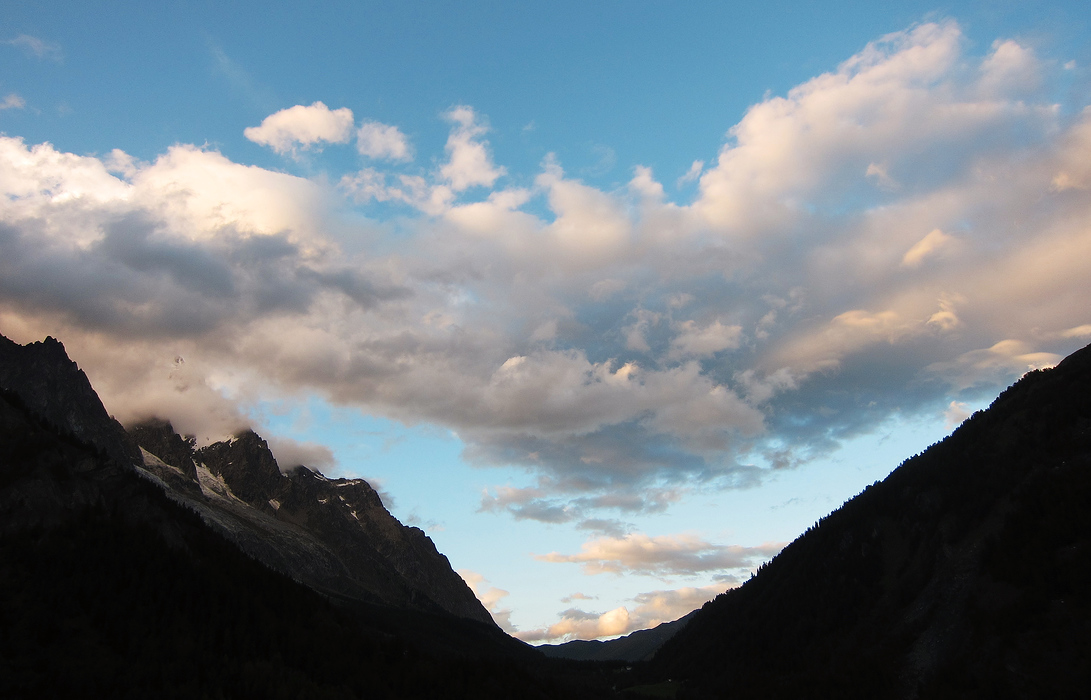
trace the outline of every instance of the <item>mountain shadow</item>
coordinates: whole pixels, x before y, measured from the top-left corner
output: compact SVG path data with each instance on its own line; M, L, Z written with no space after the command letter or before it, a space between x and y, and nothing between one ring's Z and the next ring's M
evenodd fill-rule
M1083 698L1091 687L1091 423L1091 348L1084 348L1049 370L1030 372L943 441L903 463L884 481L874 484L808 530L742 586L712 600L640 670L645 682L685 681L678 698Z

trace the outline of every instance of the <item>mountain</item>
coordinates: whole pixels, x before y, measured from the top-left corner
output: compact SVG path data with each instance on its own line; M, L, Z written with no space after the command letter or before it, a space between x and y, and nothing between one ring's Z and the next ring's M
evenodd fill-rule
M653 628L635 631L625 636L608 641L594 640L575 640L556 645L545 644L535 647L548 657L585 661L618 661L635 662L648 659L669 639L679 632L698 611L694 611L676 620L660 624Z
M0 335L0 697L325 698L586 698L610 696L608 677L548 659L488 623L448 613L432 598L404 607L352 597L325 594L271 568L241 549L216 518L242 528L256 528L252 520L218 504L201 490L201 478L210 478L216 498L235 499L226 462L267 454L262 440L248 435L204 454L160 425L158 434L179 450L156 448L172 460L193 453L198 460L173 472L148 454L108 415L87 380L55 339L20 347ZM338 486L309 471L298 473L302 486L286 485L265 474L286 499L314 497ZM381 507L360 484L349 484L346 500L359 509ZM190 487L189 503L155 474L156 470ZM320 522L324 511L284 505L309 522Z
M1091 684L1091 431L1091 348L1084 348L1049 370L1031 372L944 440L911 459L808 530L742 586L712 600L639 671L646 683L685 680L680 698L927 698L1084 697Z
M196 449L193 442L179 436L168 422L155 420L131 427L128 433L142 451L141 471L153 476L171 498L200 514L203 520L253 557L327 595L426 611L440 611L495 626L489 613L422 530L402 525L385 509L379 496L364 479L330 479L302 465L283 474L265 440L252 431L245 431L231 440Z

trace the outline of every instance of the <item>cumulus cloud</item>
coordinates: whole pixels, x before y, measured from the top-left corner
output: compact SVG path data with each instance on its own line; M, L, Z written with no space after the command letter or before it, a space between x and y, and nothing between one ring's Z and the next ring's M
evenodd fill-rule
M444 118L454 124L447 141L446 148L449 160L439 169L442 176L456 192L475 186L490 186L506 172L504 168L495 166L488 151L488 142L480 138L488 131L487 127L481 124L474 110L470 106L460 105L454 107L444 114Z
M358 129L356 134L358 151L363 155L375 159L386 159L398 161L411 160L412 156L410 146L407 138L396 126L388 125L377 122L364 122Z
M489 488L480 508L518 518L570 523L623 543L628 515L668 509L694 489L752 486L770 472L814 457L898 414L943 415L953 402L998 389L1029 369L1054 363L1088 338L1085 283L1091 272L1091 112L1083 103L1059 109L1042 90L1062 67L1007 38L978 55L971 52L955 22L937 22L881 37L829 72L754 105L733 128L714 162L690 169L700 186L689 201L671 202L650 169L637 167L628 185L607 191L573 178L552 155L517 186L506 186L486 142L485 118L466 105L446 111L450 135L432 170L390 171L384 161L409 157L409 143L396 128L374 123L356 129L350 112L315 103L274 113L247 135L285 154L352 140L371 161L360 171L310 179L238 163L213 150L179 143L147 163L116 150L101 158L0 137L0 328L22 342L58 335L88 373L111 411L127 420L153 411L200 435L228 434L244 423L253 402L305 392L405 423L433 423L457 432L472 465L516 465L530 472L527 485ZM387 219L374 203L405 209ZM692 557L727 555L699 548Z
M294 153L298 150L319 147L321 143L347 143L351 137L354 121L352 111L347 108L331 110L320 100L308 106L298 105L277 112L265 118L259 126L245 128L244 133L246 138L260 145L268 146L279 154ZM380 138L382 148L391 148L389 135L384 133Z
M778 553L785 543L769 543L754 547L711 544L692 534L668 535L653 537L640 533L633 533L620 538L603 537L585 542L578 554L566 555L555 552L543 555L536 555L536 559L553 563L579 563L585 573L592 575L604 573L653 575L658 576L683 575L689 576L709 572L726 572L739 569L751 569Z

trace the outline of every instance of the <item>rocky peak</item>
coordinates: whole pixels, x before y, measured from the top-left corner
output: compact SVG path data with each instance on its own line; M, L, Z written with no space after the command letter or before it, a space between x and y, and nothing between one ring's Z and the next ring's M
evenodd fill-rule
M266 441L251 430L246 430L227 441L215 443L195 451L196 462L203 463L214 475L221 476L236 496L251 504L263 504L276 497L284 485L285 479Z
M178 468L183 474L193 480L197 479L196 467L193 459L196 449L196 438L180 436L169 421L153 418L128 428L128 433L138 445L161 459L166 463Z
M188 498L205 511L206 519L225 527L245 551L317 589L344 596L376 598L391 605L444 612L494 625L493 619L423 531L403 525L387 511L375 490L363 479L331 479L303 465L282 473L266 441L249 429L226 441L195 450L193 442L177 436L167 421L154 421L135 426L131 433L148 454L144 466L179 497ZM244 521L247 525L223 525Z
M139 449L119 423L108 414L85 374L68 356L61 342L51 337L23 346L0 335L0 387L16 394L27 408L57 429L95 447L118 464L128 466L141 463L142 459Z

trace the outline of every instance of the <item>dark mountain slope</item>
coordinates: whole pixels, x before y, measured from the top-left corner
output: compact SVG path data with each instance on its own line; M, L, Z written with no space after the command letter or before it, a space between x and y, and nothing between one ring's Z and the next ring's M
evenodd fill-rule
M29 401L10 385L0 385L0 697L355 698L543 698L598 697L607 680L603 675L548 661L490 625L453 616L327 598L253 560L130 464L118 464L103 445L126 445L125 433L110 419L76 437L66 416L106 416L80 372L71 379L85 385L61 387L60 395L49 394L40 376L16 387L39 387ZM0 377L32 375L39 370L7 366L0 369ZM47 375L58 376L70 363L43 368ZM67 408L60 404L72 399L95 403ZM44 416L27 404L49 408Z
M283 475L265 440L250 430L229 441L216 443L199 450L175 433L168 422L152 421L131 428L130 435L145 451L143 469L158 477L171 497L200 513L205 520L254 557L322 592L340 597L425 611L445 612L496 627L493 619L422 530L404 526L386 510L376 492L363 479L330 479L302 465Z
M1082 697L1091 685L1091 455L1091 349L1083 349L1048 371L1031 372L1000 396L987 411L976 413L948 438L899 466L887 479L868 488L795 541L746 584L709 602L684 630L664 645L645 672L647 679L687 679L686 694L692 697L858 697L862 698L1011 697Z

